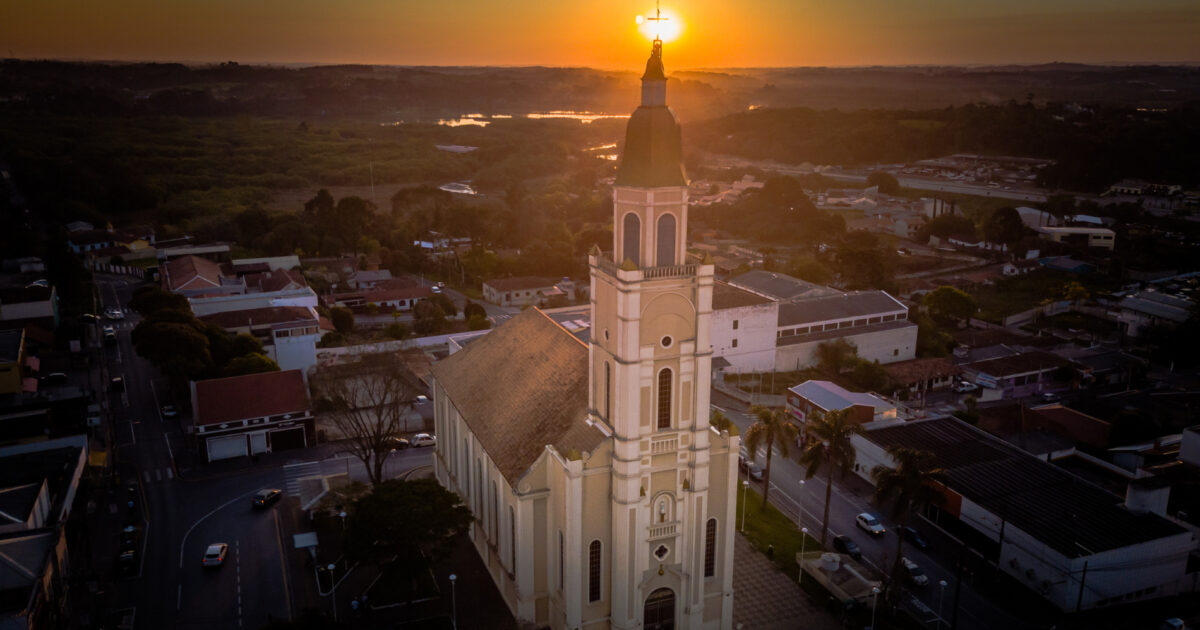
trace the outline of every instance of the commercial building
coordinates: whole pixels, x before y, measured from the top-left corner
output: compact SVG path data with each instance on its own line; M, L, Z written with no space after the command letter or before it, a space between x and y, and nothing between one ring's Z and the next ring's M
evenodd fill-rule
M1194 573L1189 574L1189 555L1196 546L1191 532L1148 508L1153 501L1133 485L1125 500L976 428L952 418L939 418L872 430L851 438L857 450L857 474L870 481L869 471L878 465L895 466L885 449L896 446L930 451L947 474L943 505L925 516L982 554L988 561L1062 611L1094 608L1173 595L1194 589Z
M263 344L264 353L277 362L282 370L300 370L303 374L316 363L316 346L323 333L318 315L312 306L277 306L236 311L219 312L201 316L201 320L219 326L234 335L245 333L254 336Z
M849 423L854 424L866 424L878 421L896 420L900 418L899 408L896 404L877 395L869 393L851 392L830 381L810 380L787 389L786 408L800 423L805 423L811 419L820 418L832 411L849 410Z
M1115 249L1115 232L1111 229L1099 227L1074 227L1070 226L1056 227L1043 226L1035 229L1043 239L1059 243L1079 245L1089 247L1097 247L1111 250Z
M1143 291L1135 294L1124 296L1116 306L1116 320L1125 333L1134 337L1139 336L1145 328L1160 326L1174 326L1184 323L1191 318L1195 303L1191 299L1150 291Z
M1065 375L1059 371L1072 365L1070 361L1049 352L1037 350L968 363L961 366L965 379L982 387L978 396L980 401L1020 398L1040 393L1069 388L1071 375Z
M210 461L304 447L316 442L308 390L300 370L289 370L191 382L192 424L189 428L201 455Z

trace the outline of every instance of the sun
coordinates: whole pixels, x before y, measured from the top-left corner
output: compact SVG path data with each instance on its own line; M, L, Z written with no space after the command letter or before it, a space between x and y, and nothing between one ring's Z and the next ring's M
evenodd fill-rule
M672 11L663 8L661 12L661 20L654 20L655 12L650 10L644 15L637 16L636 21L639 32L652 41L657 37L664 42L670 42L676 40L682 33L684 25L679 15Z

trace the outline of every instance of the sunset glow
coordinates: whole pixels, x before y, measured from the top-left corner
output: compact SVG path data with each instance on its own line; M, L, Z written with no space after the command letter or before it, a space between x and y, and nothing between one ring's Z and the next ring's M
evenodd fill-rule
M635 21L639 32L649 40L660 39L664 42L672 42L679 38L683 32L684 26L682 19L674 12L664 8L660 14L662 19L655 19L656 12L651 11L637 17Z

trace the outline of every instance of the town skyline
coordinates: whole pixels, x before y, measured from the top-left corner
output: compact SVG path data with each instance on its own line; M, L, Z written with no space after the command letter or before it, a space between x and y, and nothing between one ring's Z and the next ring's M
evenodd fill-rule
M648 33L635 23L635 16L653 14L652 2L503 5L485 0L474 0L451 12L430 4L364 2L345 7L315 0L289 5L286 14L273 2L246 7L225 1L164 6L133 0L116 5L75 7L54 1L7 9L0 31L9 57L118 61L237 62L284 64L359 64L417 66L559 66L609 69L635 67L646 46ZM1118 1L1085 3L1072 0L956 3L842 3L835 6L767 0L748 7L707 1L663 6L683 31L669 46L673 69L814 66L1002 65L1051 63L1130 64L1200 62L1200 46L1193 34L1200 29L1200 8L1189 2L1169 0L1137 6Z

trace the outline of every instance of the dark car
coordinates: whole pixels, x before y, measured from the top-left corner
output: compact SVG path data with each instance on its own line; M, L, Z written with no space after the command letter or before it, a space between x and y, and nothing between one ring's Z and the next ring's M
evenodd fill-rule
M277 489L262 489L256 493L252 499L252 505L255 507L266 507L277 501L281 498L282 494L281 490Z
M410 444L409 440L401 437L394 436L390 436L384 439L384 445L386 449L395 450L400 450L409 448Z
M862 557L861 551L857 543L847 536L843 535L839 535L834 538L833 543L834 549L840 553L848 555L858 562Z
M100 321L100 317L97 315L89 313L86 313L79 316L80 322L85 323L96 323Z
M738 460L738 464L739 470L744 471L748 471L750 467L750 463L744 455L739 455Z
M930 545L920 532L911 526L906 526L902 528L902 534L905 541L910 543L919 549L924 550L928 549Z

